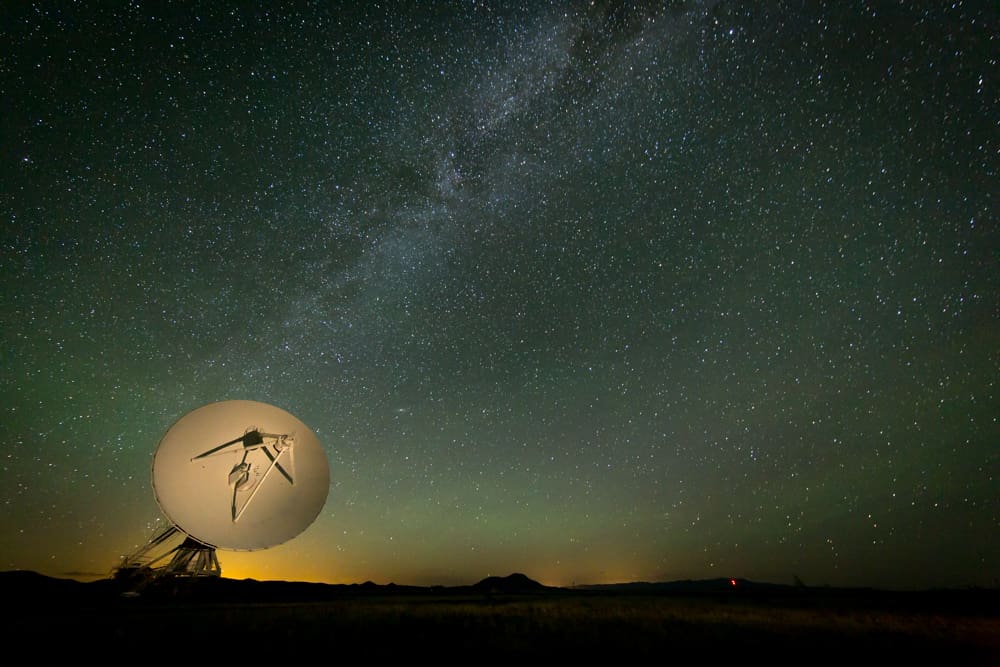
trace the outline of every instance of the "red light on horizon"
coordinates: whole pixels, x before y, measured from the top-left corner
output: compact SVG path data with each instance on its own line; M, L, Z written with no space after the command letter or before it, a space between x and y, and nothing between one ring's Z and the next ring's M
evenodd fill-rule
M737 581L735 578L731 578L730 581L731 586L735 587L736 585L737 587Z

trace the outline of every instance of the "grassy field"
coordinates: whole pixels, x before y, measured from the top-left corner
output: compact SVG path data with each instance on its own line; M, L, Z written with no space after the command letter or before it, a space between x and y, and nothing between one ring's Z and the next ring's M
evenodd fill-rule
M35 657L64 655L66 648L83 655L140 659L184 654L240 662L267 657L285 659L318 655L322 661L333 663L343 658L457 661L482 663L529 659L618 660L656 660L664 664L688 664L692 661L750 660L767 664L812 665L875 664L1000 665L1000 620L995 595L975 599L873 598L838 596L753 597L619 594L569 591L526 595L445 595L347 594L324 600L258 602L121 599L101 602L39 603L24 608L3 625L6 644L36 646Z

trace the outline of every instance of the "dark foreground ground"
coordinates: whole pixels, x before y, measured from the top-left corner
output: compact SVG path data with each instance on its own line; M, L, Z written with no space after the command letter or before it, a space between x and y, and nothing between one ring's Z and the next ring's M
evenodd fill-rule
M0 636L7 647L30 648L32 662L65 657L167 661L218 659L235 664L265 660L318 660L325 665L348 659L504 663L514 660L640 661L664 664L719 664L724 661L789 665L912 664L1000 666L1000 591L982 590L903 593L817 589L577 590L543 588L478 587L417 589L371 585L349 586L222 580L206 585L183 582L146 588L137 596L111 582L82 583L48 579L32 573L0 573L7 609Z

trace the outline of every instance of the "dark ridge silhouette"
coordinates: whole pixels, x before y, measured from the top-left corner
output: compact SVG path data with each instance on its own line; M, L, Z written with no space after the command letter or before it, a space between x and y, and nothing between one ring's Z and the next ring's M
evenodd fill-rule
M300 602L319 601L348 596L443 594L479 595L518 594L565 590L545 586L519 572L505 577L488 577L472 585L460 586L413 586L391 583L380 585L369 580L359 584L333 584L277 580L233 579L222 577L157 577L146 579L139 577L114 577L87 582L48 576L32 571L0 571L0 589L7 600L35 607L54 602L89 602L130 598L152 601L243 602Z
M141 605L145 603L307 603L349 599L409 596L416 598L453 597L485 598L533 596L658 596L666 598L703 598L716 601L744 600L797 608L808 607L819 608L848 605L854 608L909 610L929 609L958 610L1000 617L1000 589L980 588L909 591L890 591L867 588L809 587L724 578L719 579L579 585L569 588L545 586L522 573L514 573L505 577L491 576L467 586L413 586L391 583L382 585L369 581L359 584L331 584L307 582L244 579L239 580L222 577L160 577L141 582L111 578L87 582L53 577L26 570L0 571L0 586L5 602L31 608L41 608L57 603L77 608L95 604L120 605L123 601Z
M88 584L76 580L51 577L30 570L13 570L0 573L0 589L6 599L19 601L44 600L57 599L61 600L82 599L92 590Z
M514 573L505 577L492 576L483 579L472 586L472 590L490 593L503 593L508 594L545 591L551 589L521 573Z

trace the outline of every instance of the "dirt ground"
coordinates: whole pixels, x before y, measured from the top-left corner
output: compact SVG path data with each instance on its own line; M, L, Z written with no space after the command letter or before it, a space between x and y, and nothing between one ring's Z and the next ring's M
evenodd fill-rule
M188 656L242 662L270 658L318 657L331 663L346 658L495 663L521 659L563 659L587 661L657 660L660 664L743 660L774 665L895 664L1000 665L1000 614L996 595L965 599L822 597L756 597L578 594L511 595L451 594L403 595L372 591L317 599L199 599L188 597L125 596L63 599L39 596L8 611L0 636L8 646L30 647L33 659L64 656L135 659Z

